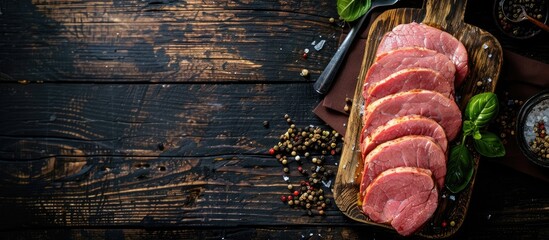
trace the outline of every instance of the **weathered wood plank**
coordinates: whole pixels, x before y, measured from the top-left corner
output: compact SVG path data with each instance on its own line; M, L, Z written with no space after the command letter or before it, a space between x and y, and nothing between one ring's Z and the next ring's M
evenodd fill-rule
M59 156L94 156L98 155L145 156L208 156L230 153L260 153L272 146L288 126L282 117L286 112L305 125L322 123L311 112L320 98L308 83L297 84L233 84L219 85L197 84L134 84L130 85L52 84L4 84L0 89L0 113L2 120L0 127L0 160L28 160ZM264 127L263 121L270 121L270 127ZM290 96L294 101L287 101Z
M11 228L23 225L48 227L63 226L123 226L127 225L153 227L202 225L211 226L310 224L319 222L346 223L346 219L335 206L329 207L326 216L307 217L305 211L291 208L280 202L280 196L289 193L283 180L281 166L273 157L236 154L223 156L195 158L191 157L121 158L99 157L87 157L77 173L63 171L72 167L66 163L77 163L62 157L42 161L22 162L2 162L0 208L4 213L16 211L18 216L2 219L2 228ZM303 178L295 170L289 176L296 183ZM336 170L333 160L328 168ZM326 197L333 197L327 188Z
M70 82L74 81L127 82L203 82L252 81L308 81L298 75L302 68L309 68L312 75L318 75L331 56L337 44L338 27L327 20L331 17L337 17L335 2L329 1L250 1L117 1L27 1L6 2L2 13L0 27L0 72L15 80ZM325 50L316 52L312 49L311 42L322 40L326 40ZM312 50L307 60L300 58L305 47Z
M121 229L117 228L109 229L60 229L17 231L5 232L3 235L13 240L26 239L73 239L77 240L86 239L155 239L160 238L168 240L171 239L259 239L292 239L315 240L319 239L328 240L348 239L349 240L372 239L420 239L422 238L412 237L404 238L393 233L381 230L380 231L368 226L340 227L329 226L303 227L268 227L246 228L242 227L232 228L214 228L202 227L167 229ZM534 231L530 228L517 227L513 233L499 228L498 231L485 230L483 231L479 230L473 231L468 234L458 234L456 238L450 239L491 239L495 238L508 239L544 239L549 236L547 229L540 229L540 231Z
M84 239L155 239L161 238L167 240L174 239L280 239L294 239L313 240L318 239L331 240L346 239L351 240L380 238L383 239L392 239L399 238L394 233L373 231L367 227L338 227L322 226L320 227L290 227L250 228L184 228L167 230L161 229L108 229L110 230L97 229L47 230L36 230L25 232L9 232L3 235L13 240L24 239L45 239L68 238L77 240Z
M282 177L282 166L267 151L289 127L283 118L284 113L290 114L301 126L321 123L311 112L319 97L308 83L284 84L135 84L127 85L105 84L46 84L4 84L0 91L0 115L4 117L0 128L1 180L0 209L15 209L22 214L3 225L65 226L142 225L146 226L177 225L215 225L313 223L323 220L336 223L346 222L345 218L332 206L326 217L298 218L306 213L302 210L294 210L279 202L280 195L289 193ZM330 159L328 169L336 170L335 159ZM292 175L297 183L299 174L294 169ZM286 95L294 95L292 103L288 103ZM264 126L263 121L270 121L269 127Z
M76 240L83 236L110 236L115 233L121 238L140 239L150 236L163 236L174 237L195 236L199 239L212 238L240 239L243 235L258 239L279 234L285 239L312 233L321 234L323 239L363 239L368 236L374 238L396 238L395 233L378 228L361 225L342 217L338 210L331 208L326 217L308 217L300 210L292 209L279 202L277 194L285 193L284 186L269 186L258 184L245 183L246 179L252 179L255 174L264 176L259 182L272 181L279 182L274 175L267 174L276 165L265 158L251 158L226 161L219 171L204 174L204 167L218 161L207 157L198 160L170 158L148 159L151 179L131 180L138 175L133 172L146 167L135 165L144 159L129 159L125 162L114 163L110 173L100 173L100 168L95 167L87 174L78 179L52 181L48 184L20 185L17 189L12 186L3 191L0 201L3 212L13 217L1 219L5 236L34 238L28 235L53 238L70 235ZM544 182L528 177L493 162L482 162L470 210L462 228L456 235L456 239L489 239L496 237L507 239L545 239L549 234L547 226L547 191L539 191L545 187ZM190 169L181 172L173 171L171 167L184 166L186 162L201 162ZM164 172L153 170L165 162L170 164ZM76 229L60 228L65 226L78 227L100 227L103 229ZM104 184L95 183L91 176L102 177ZM190 179L191 175L206 177L210 180ZM235 169L243 168L250 176L244 177L245 172ZM25 226L27 230L17 230L17 226ZM222 227L217 229L195 227ZM150 186L155 182L164 184ZM128 226L134 229L120 229ZM201 181L209 184L200 185Z
M7 75L3 81L27 80L32 81L87 82L91 81L110 82L188 82L281 81L310 81L315 79L328 61L335 48L340 29L327 21L331 17L337 17L334 1L279 1L275 3L258 1L85 1L26 1L7 1L3 6L0 25L0 72ZM466 20L495 34L505 47L546 62L546 55L539 55L540 50L548 50L546 32L534 40L521 42L507 38L496 29L491 18L490 3L473 3L467 8ZM327 40L324 50L314 52L310 43L317 41ZM302 67L310 70L311 78L305 79L298 76ZM300 58L305 47L312 50L307 60Z

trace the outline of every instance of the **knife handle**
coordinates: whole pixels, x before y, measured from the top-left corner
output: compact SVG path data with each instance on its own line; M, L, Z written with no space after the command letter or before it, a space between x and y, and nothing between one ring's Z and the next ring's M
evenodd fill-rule
M313 86L315 91L321 94L327 93L331 86L337 74L338 70L350 47L353 41L363 24L368 14L364 14L359 20L351 29L343 41L330 61L324 70L316 81Z

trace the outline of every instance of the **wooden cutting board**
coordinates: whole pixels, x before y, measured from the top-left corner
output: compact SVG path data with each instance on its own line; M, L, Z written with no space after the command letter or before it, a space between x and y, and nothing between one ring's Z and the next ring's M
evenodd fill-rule
M362 87L365 74L373 62L378 44L384 34L399 24L414 22L427 24L445 31L451 34L462 42L468 51L469 65L469 73L463 85L456 92L459 106L464 109L469 98L475 94L495 90L502 62L502 49L496 38L489 33L477 27L464 22L464 16L467 0L425 0L422 9L410 8L404 8L388 10L378 16L371 26L365 49L365 54L354 96L353 105L351 109L344 141L345 143L341 158L334 188L334 196L336 204L345 215L359 222L390 228L391 226L372 222L367 216L363 214L357 204L357 198L359 190L359 179L362 169L362 163L359 144L362 126L362 118L361 109L363 109ZM437 211L429 223L417 234L431 238L442 238L450 236L456 232L462 224L466 214L473 187L480 156L475 155L475 171L472 181L466 189L457 194L452 194L445 189L438 195L445 196L440 199ZM447 222L446 227L442 227L442 222ZM454 226L450 225L453 220Z

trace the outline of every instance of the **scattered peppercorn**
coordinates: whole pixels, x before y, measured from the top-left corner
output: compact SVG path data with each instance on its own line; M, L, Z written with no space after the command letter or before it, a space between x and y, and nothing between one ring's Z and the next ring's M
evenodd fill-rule
M271 148L274 152L269 151L283 166L284 173L289 173L291 167L296 165L297 170L304 179L300 181L300 185L296 188L288 181L288 189L292 194L286 197L287 204L295 208L301 208L308 211L308 215L313 216L314 214L325 215L325 209L330 206L331 200L324 195L325 191L321 188L330 188L331 181L330 178L334 176L332 168L337 168L336 165L330 166L325 165L326 162L341 151L341 136L334 130L325 130L320 127L311 125L303 128L297 127L291 119L289 115L285 113L284 118L289 125L289 127L284 134L280 135L279 142ZM308 167L310 171L306 170L305 165L312 164ZM288 161L292 156L295 162Z
M351 108L352 104L352 99L347 97L346 99L345 97L345 101L344 110L345 112L349 112Z
M302 69L301 73L299 74L303 77L307 77L309 75L309 71L306 69Z
M495 124L491 126L493 128L493 132L499 133L503 143L507 144L509 140L507 138L512 137L516 134L514 130L516 127L518 113L520 109L524 102L516 99L512 99L507 91L503 94L498 94L500 108L497 116L494 120Z
M443 228L447 226L447 222L445 221L444 220L441 224L441 225Z

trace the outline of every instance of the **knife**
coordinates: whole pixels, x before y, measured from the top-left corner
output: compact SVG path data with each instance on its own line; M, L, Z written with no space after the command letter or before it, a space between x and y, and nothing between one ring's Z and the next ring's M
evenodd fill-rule
M321 94L327 93L331 86L340 66L348 51L356 35L360 30L365 20L371 11L376 7L392 5L398 2L400 0L381 0L377 1L372 1L371 7L358 21L351 29L324 70L316 81L313 86L315 91Z

